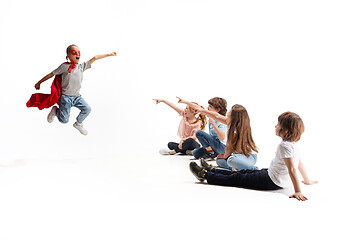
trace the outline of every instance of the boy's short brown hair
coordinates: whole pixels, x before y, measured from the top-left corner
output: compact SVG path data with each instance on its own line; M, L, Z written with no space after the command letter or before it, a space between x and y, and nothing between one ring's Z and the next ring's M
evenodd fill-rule
M220 109L219 114L223 115L224 116L226 115L227 111L227 101L225 99L218 97L213 97L215 98L211 98L208 102L208 104L212 105L215 109L216 108Z
M300 140L301 136L304 131L304 124L301 118L296 113L290 112L283 112L278 118L278 123L280 128L279 131L279 136L285 141L296 142Z
M73 44L72 44L68 46L66 50L66 53L69 54L70 54L71 49L74 47L79 47L77 45Z

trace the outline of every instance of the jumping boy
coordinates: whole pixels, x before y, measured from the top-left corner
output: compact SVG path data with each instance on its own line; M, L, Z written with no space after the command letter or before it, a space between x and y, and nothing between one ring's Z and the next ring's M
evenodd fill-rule
M67 55L66 59L70 61L62 64L55 70L48 74L35 84L35 89L39 90L41 83L57 75L61 76L61 94L58 103L59 107L53 106L47 118L48 123L52 123L56 115L60 123L67 123L69 120L71 107L79 108L80 112L76 119L76 121L73 125L82 135L87 135L88 131L83 126L83 122L90 112L91 108L79 93L83 78L83 72L91 67L93 62L100 59L111 56L117 56L116 51L108 54L97 55L90 59L89 61L79 64L80 56L80 48L76 45L73 44L68 46L66 50Z

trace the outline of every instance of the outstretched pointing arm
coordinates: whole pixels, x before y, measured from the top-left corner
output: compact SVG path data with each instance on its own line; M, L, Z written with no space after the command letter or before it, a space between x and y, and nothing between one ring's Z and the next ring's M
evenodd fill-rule
M153 99L156 103L157 104L161 103L162 102L164 103L176 111L180 115L182 114L183 110L175 105L175 104L166 100L160 99Z
M89 60L90 64L91 64L97 60L108 57L113 56L117 56L117 53L115 52L111 52L113 53L105 54L97 55L92 58Z

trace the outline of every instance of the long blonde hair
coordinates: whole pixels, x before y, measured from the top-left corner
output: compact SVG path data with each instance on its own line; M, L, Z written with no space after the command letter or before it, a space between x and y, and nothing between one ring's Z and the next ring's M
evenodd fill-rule
M246 109L242 106L236 103L231 109L230 119L230 123L228 127L228 131L227 148L229 147L232 151L236 151L236 153L245 154L248 158L252 151L258 152L257 148L252 137L250 122L250 119Z
M196 122L201 121L202 123L200 128L202 129L200 130L204 130L207 124L207 118L205 114L201 113L195 113L195 110L189 106L190 111L196 114L194 114L196 119L195 123L198 123ZM191 103L196 105L203 109L205 109L204 107L195 102L191 102Z

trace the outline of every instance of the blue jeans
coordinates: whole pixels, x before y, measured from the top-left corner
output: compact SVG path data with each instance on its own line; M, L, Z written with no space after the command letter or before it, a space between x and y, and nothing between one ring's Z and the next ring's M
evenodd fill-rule
M222 143L220 142L219 138L218 138L207 133L201 130L199 130L196 132L196 136L197 138L200 142L202 146L201 148L198 148L193 151L193 154L196 159L200 158L207 154L208 153L206 149L206 148L210 146L216 155L220 154L221 153L225 153L225 150L226 146Z
M232 168L235 168L239 170L246 169L252 170L256 170L259 169L255 166L257 159L257 154L250 154L249 158L248 156L247 158L246 155L242 154L232 154L227 160L225 159L219 159L221 158L216 159L216 162L218 166L226 169L232 170Z
M59 108L56 112L56 113L58 120L62 123L67 123L69 120L71 107L75 107L79 109L81 111L80 112L76 119L78 123L82 123L86 117L90 114L91 110L91 108L87 103L81 96L73 97L62 94L60 97L59 102L58 101Z

